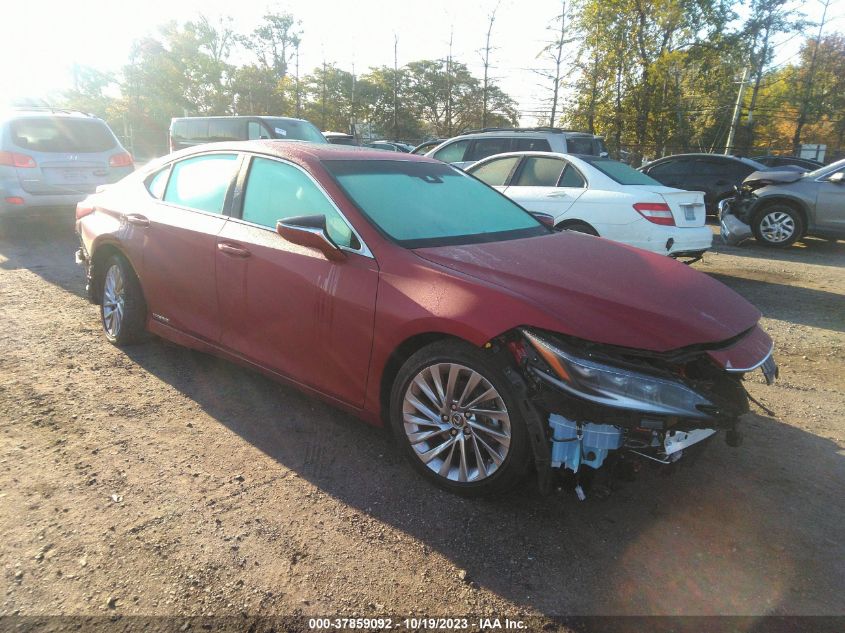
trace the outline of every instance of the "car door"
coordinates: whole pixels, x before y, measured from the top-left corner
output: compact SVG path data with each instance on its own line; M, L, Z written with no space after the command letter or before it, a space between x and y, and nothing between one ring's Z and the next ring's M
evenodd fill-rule
M170 165L165 187L161 180L150 181L154 189L163 189L161 200L154 199L146 207L143 214L135 214L130 220L143 234L142 280L149 311L153 319L201 339L216 343L221 333L215 279L215 267L217 236L227 220L223 213L227 197L239 167L240 157L237 153L204 153L176 162Z
M841 169L826 176L818 182L815 223L818 228L835 232L841 235L845 235L845 182L837 182L829 180L835 173L845 173L845 169Z
M378 268L373 257L330 198L310 175L294 164L267 157L253 156L244 168L245 183L235 215L226 224L217 239L217 286L223 326L221 345L248 360L357 407L363 406L372 342ZM345 251L343 261L330 261L321 251L287 242L275 230L277 221L295 216L324 214L330 237Z
M524 160L504 191L506 195L530 211L545 214L555 218L555 223L559 222L561 217L567 213L575 202L584 192L585 181L566 160L555 157L528 156Z

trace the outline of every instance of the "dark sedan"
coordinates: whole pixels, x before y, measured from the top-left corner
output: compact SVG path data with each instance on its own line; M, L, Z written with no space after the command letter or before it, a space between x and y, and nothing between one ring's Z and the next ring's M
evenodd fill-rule
M464 494L496 493L517 483L533 464L543 482L555 468L577 473L625 458L673 463L691 446L724 429L731 444L738 444L737 421L749 409L742 374L762 367L768 381L776 377L771 340L758 324L760 312L721 283L672 259L583 234L551 231L499 192L457 169L430 158L349 147L273 141L211 144L169 155L81 203L77 209L78 259L86 268L90 299L98 304L106 339L117 345L130 344L148 330L166 339L236 361L301 388L378 425L389 424L407 457L420 473L447 489Z
M701 154L682 154L664 157L642 166L640 170L666 186L693 191L704 191L705 206L709 215L717 214L719 201L734 195L736 189L750 173L760 170L766 170L765 166L750 159L724 155L700 153Z

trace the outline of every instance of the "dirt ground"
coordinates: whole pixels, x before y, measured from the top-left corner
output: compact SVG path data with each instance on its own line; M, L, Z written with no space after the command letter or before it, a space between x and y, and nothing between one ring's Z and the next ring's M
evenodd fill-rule
M537 616L606 614L830 614L845 615L845 245L813 240L782 252L755 246L719 247L694 267L726 283L759 307L775 343L782 378L771 388L757 374L749 379L749 391L777 415L749 414L744 422L745 444L736 450L714 441L695 465L668 476L648 472L604 500L579 501L571 492L541 498L532 485L496 501L465 500L434 489L411 471L383 432L241 367L156 340L123 351L108 344L101 333L96 308L85 301L83 273L73 262L74 240L68 223L17 227L0 236L0 553L3 584L0 614L157 614L456 615Z

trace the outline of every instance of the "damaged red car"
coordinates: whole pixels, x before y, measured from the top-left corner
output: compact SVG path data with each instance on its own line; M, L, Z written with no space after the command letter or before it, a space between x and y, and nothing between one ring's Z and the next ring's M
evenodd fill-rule
M759 325L759 311L724 285L672 259L584 234L551 231L512 201L462 171L433 159L357 148L278 141L259 141L206 145L166 156L84 200L77 208L78 260L85 267L90 300L99 305L106 338L117 346L136 342L146 330L171 341L230 359L297 386L378 425L389 425L416 470L445 489L466 494L501 493L533 469L543 483L556 471L582 475L630 459L669 464L721 430L730 444L739 445L738 418L749 409L742 376L761 367L770 383L776 376L772 341Z

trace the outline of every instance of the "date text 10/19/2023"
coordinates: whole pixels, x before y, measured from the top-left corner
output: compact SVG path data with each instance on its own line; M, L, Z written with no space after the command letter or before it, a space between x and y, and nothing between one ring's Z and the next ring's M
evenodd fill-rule
M419 617L401 618L379 617L330 617L328 618L309 618L308 623L309 629L316 630L351 630L355 629L370 630L475 630L479 631L496 630L526 630L526 625L523 621L506 618L490 617L468 618L433 618Z

